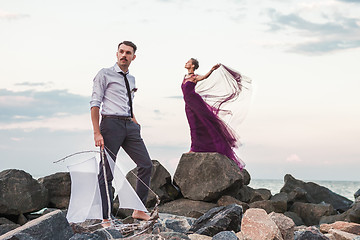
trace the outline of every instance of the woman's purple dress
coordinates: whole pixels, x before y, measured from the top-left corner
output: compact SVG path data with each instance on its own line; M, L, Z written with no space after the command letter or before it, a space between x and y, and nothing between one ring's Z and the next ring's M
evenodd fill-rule
M205 102L199 94L195 92L196 83L184 80L184 82L181 87L182 88L185 104L185 110L190 128L191 136L191 151L196 152L217 152L226 156L234 161L238 165L241 170L244 166L233 150L236 145L237 140L231 129L215 114L217 111Z

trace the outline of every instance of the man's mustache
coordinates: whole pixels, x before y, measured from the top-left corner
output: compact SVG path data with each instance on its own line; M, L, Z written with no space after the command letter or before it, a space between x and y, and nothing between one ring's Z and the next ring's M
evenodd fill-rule
M123 60L127 61L127 59L126 58L122 58L119 60Z

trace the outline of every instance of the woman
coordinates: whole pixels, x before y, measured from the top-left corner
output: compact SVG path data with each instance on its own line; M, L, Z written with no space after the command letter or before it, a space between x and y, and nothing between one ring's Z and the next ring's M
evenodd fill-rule
M185 64L185 68L188 70L188 74L184 78L182 85L182 89L185 102L185 108L186 114L190 128L191 136L191 147L190 152L217 152L226 156L231 159L242 169L245 165L236 155L233 149L236 147L238 140L233 130L223 121L219 117L219 113L223 112L220 105L234 98L224 97L224 95L220 96L220 101L215 101L211 106L205 102L203 98L194 90L198 82L206 79L217 69L221 66L224 67L223 65L219 64L214 65L208 73L202 76L194 73L195 70L200 66L196 59L192 58Z

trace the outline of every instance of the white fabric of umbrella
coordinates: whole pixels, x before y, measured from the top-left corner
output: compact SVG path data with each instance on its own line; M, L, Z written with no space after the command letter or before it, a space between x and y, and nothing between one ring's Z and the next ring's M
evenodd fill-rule
M69 170L71 178L71 195L66 219L70 222L76 223L83 222L88 219L103 219L102 214L102 208L99 185L98 178L100 160L94 157L76 164L69 165L67 166ZM112 173L114 177L113 181L115 190L114 198L118 195L119 203L119 208L126 208L139 210L147 212L147 210L142 202L120 169L109 155L106 150L104 150Z

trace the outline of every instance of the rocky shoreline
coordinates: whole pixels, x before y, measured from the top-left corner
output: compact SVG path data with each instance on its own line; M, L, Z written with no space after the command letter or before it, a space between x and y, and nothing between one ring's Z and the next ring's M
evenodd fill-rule
M160 198L161 202L159 206L160 218L150 231L129 239L190 239L194 240L209 239L250 239L254 240L289 239L301 240L322 239L338 240L349 239L360 240L360 188L354 195L354 201L345 198L318 184L299 180L290 175L284 175L284 185L279 193L273 195L267 188L254 189L248 186L251 180L250 174L244 169L241 173L232 161L217 153L188 153L182 155L172 180L168 171L158 161L153 160L154 167L152 174L151 188ZM36 180L29 174L21 170L11 169L0 172L0 239L125 239L118 231L105 231L101 229L92 232L80 231L78 226L68 223L65 217L71 190L71 181L69 173L57 173ZM131 210L117 209L118 203L115 199L113 215L121 221L131 221ZM150 192L146 207L150 209L155 205L156 197ZM136 181L134 169L127 174L127 178L133 187Z

